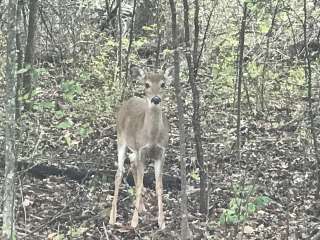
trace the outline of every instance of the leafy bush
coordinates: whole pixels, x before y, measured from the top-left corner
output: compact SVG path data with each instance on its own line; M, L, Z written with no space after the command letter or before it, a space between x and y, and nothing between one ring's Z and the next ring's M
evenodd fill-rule
M252 185L245 186L235 186L233 189L234 197L230 201L227 209L225 209L220 217L219 222L221 224L236 224L247 220L249 216L253 215L256 212L260 209L263 208L271 202L271 199L267 196L261 195L256 192L256 188Z

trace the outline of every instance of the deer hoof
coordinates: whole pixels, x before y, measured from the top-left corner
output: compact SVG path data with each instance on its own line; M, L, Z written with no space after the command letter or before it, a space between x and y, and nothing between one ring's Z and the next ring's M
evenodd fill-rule
M147 211L146 210L145 206L142 200L139 205L139 213Z
M163 221L162 223L158 222L159 228L162 230L166 229L165 228L165 222Z
M165 229L165 222L163 217L159 218L158 219L158 225L161 230Z
M116 215L114 211L113 212L113 208L110 213L110 217L109 222L110 225L114 225L116 222Z
M131 223L131 227L134 228L136 228L138 224L138 220L139 220L138 214L134 213Z
M132 228L136 228L138 224L138 221L134 220L131 221L131 226Z

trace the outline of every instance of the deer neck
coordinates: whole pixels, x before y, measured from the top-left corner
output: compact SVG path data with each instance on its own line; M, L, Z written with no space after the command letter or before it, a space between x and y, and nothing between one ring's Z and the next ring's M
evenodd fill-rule
M160 134L163 127L163 123L161 106L154 106L148 103L147 102L146 115L145 113L144 125L145 129L147 129L149 137L151 141L155 141L158 137Z

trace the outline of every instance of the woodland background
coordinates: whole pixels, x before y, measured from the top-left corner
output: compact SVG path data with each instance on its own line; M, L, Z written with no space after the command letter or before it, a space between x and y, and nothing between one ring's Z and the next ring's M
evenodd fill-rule
M185 231L180 232L181 210L187 211L190 232L195 239L320 239L319 200L320 178L319 134L320 122L320 0L249 0L244 1L210 0L179 1L123 0L41 0L0 1L0 156L1 206L6 203L5 165L15 163L15 179L14 213L16 237L20 239L169 239L183 238ZM156 218L157 207L152 176L154 167L149 167L146 182L145 203L148 211L143 214L138 229L128 228L133 209L134 189L129 175L120 192L118 225L114 227L107 225L112 198L116 151L115 113L122 100L134 95L142 96L143 85L130 79L130 67L135 66L154 69L178 64L180 68L180 86L169 86L164 106L170 123L170 143L167 151L164 169L165 179L164 206L166 217L166 230L158 230ZM16 65L8 65L7 46L13 42L16 49ZM182 115L177 114L175 90L179 87L184 110ZM14 35L10 35L11 6L17 3ZM177 20L176 37L172 35L172 4L176 6ZM10 156L5 146L14 134L14 147ZM5 65L17 69L15 77L10 79ZM183 117L185 126L179 130L178 116ZM16 133L10 134L8 126L14 127ZM6 104L14 107L14 111L9 111ZM182 201L186 193L188 202ZM185 153L180 151L185 144ZM185 141L180 142L181 133Z

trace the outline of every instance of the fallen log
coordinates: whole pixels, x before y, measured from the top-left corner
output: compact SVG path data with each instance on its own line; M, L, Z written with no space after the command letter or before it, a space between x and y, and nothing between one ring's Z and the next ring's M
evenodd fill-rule
M51 176L57 176L64 177L69 180L77 181L78 183L83 184L87 181L95 177L102 179L106 179L109 183L114 181L115 171L111 170L92 170L82 169L74 167L59 167L45 163L34 164L26 162L18 161L17 164L17 168L18 174L28 174L34 177L39 179L43 179L47 178ZM171 175L163 174L163 185L164 189L171 190L180 190L180 178ZM144 176L144 186L151 189L155 189L155 180L154 173L146 173ZM127 183L131 186L134 186L134 181L131 172L130 172L124 177L123 181ZM2 161L0 161L0 168L4 168L4 165Z

